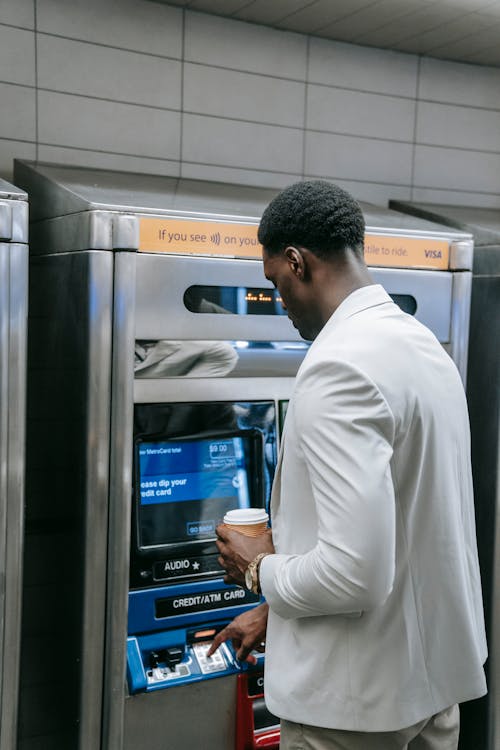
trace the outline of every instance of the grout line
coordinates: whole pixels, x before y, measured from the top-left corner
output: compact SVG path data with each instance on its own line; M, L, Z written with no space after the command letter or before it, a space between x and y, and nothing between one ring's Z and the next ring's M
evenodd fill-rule
M306 161L306 142L308 130L307 128L308 120L308 103L309 81L310 59L310 55L311 39L310 35L307 35L306 42L306 72L304 90L304 113L302 133L302 180L304 180Z
M4 27L12 28L25 31L32 32L34 31L34 27L28 27L10 23L4 21L0 22L0 27L6 26Z
M127 47L121 47L97 41L93 41L81 38L68 36L67 35L44 31L37 32L42 36L60 39L103 48L108 49L125 52L147 57L151 57L169 61L180 62L180 58L168 55L164 55L157 53L149 52L144 50L140 50Z
M35 161L38 162L39 152L39 100L38 77L38 43L37 20L37 0L33 0L34 16L34 34L35 56L35 85L36 89L35 94L35 143L36 141L35 150Z
M410 200L413 200L414 192L414 183L416 163L417 133L417 129L419 105L421 68L422 57L420 54L417 59L416 81L415 98L414 120L413 125L413 134L412 153L410 169L410 180L411 184L410 193Z
M15 87L20 87L28 89L36 89L36 84L26 84L9 81L4 80L0 80L0 85L3 85Z
M185 78L185 45L186 23L186 9L183 7L182 14L182 23L181 46L181 60L180 105L179 154L179 162L180 166L179 173L182 178L183 153L184 141L184 127L185 123L184 110Z

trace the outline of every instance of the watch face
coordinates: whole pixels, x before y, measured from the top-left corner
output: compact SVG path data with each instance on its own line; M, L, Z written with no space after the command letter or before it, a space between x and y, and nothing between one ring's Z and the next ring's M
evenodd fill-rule
M250 570L247 568L245 572L245 584L248 590L252 590L252 576Z

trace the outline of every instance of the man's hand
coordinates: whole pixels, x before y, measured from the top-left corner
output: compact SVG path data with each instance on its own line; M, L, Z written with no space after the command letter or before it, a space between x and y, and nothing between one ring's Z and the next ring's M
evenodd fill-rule
M255 537L248 537L221 524L217 527L216 532L218 538L216 543L220 554L217 562L226 570L225 583L234 583L244 586L245 571L251 561L261 552L274 553L274 547L272 539L272 533L270 529Z
M265 603L245 612L237 617L225 628L217 634L207 652L207 656L211 656L219 647L224 641L231 640L237 657L241 661L246 661L252 664L256 664L256 658L249 653L253 650L263 652L266 634L268 614L268 605Z

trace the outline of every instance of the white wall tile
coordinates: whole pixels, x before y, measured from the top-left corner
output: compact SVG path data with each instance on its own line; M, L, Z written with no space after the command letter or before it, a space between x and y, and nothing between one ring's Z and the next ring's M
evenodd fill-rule
M412 196L412 200L419 202L426 202L438 204L470 206L494 208L500 208L500 194L485 193L479 192L471 192L446 189L441 190L437 189L414 188Z
M301 173L302 153L302 131L275 126L255 124L194 115L184 115L183 149L183 161L222 166L281 172Z
M418 111L416 136L417 142L429 145L439 145L470 149L487 150L500 152L500 111L495 112L487 110L424 102L419 104Z
M35 37L34 32L0 25L0 81L35 86Z
M400 53L311 37L310 42L309 73L308 81L359 90L390 94L396 96L415 97L417 81L417 57Z
M197 62L236 70L267 74L295 80L305 80L306 74L307 39L304 35L280 31L239 21L187 11L186 16L185 39L185 61Z
M384 95L364 93L309 84L308 88L307 109L307 128L346 134L360 135L405 141L411 141L413 137L415 102L409 99L392 97Z
M306 137L305 173L319 177L330 177L336 179L347 179L410 186L411 179L412 145L365 138L355 138L347 136L307 132Z
M0 83L0 137L13 139L34 141L36 137L36 89L20 86Z
M147 105L176 109L180 109L181 65L179 61L81 42L40 34L38 40L38 87L59 91Z
M39 91L39 141L45 145L62 146L138 156L146 156L177 160L179 156L179 137L180 117L179 113L117 103L108 102L71 95Z
M0 137L0 177L12 182L13 170L13 161L15 158L31 160L36 159L36 143L31 143L5 139Z
M4 23L31 29L34 29L34 10L35 0L0 0L0 23Z
M226 70L201 65L185 63L184 72L184 111L213 115L302 128L304 124L305 84L271 77Z
M500 110L500 69L452 62L423 57L421 63L419 82L419 98L440 102L446 102Z
M227 183L238 184L281 189L301 179L300 174L284 174L276 172L269 172L246 169L231 168L208 165L203 165L184 162L182 166L182 177L186 178L218 181Z
M181 58L182 42L182 10L159 3L139 0L72 0L37 0L37 26L40 31L82 40L176 58Z
M147 174L153 174L176 177L180 175L180 163L176 161L171 161L158 158L135 157L119 154L114 154L69 148L39 145L38 161L92 168L113 170Z
M463 190L468 192L479 191L479 192L500 194L500 154L496 155L448 148L417 146L415 154L415 164L414 181L415 187Z

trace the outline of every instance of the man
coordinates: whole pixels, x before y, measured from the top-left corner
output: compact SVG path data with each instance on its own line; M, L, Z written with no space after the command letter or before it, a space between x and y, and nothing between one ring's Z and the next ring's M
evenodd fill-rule
M380 285L374 285L363 259L364 221L360 207L348 193L324 181L296 183L279 194L264 212L259 229L265 276L277 287L292 323L312 344L298 372L287 414L271 501L272 531L253 540L218 526L218 546L228 582L249 583L264 596L266 603L234 620L214 641L211 653L225 640L232 639L240 659L251 658L250 651L266 640L265 690L268 709L282 719L281 750L455 750L459 728L458 703L485 694L484 664L486 649L474 521L467 409L461 379L451 359L429 330L398 308Z

